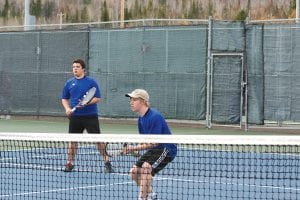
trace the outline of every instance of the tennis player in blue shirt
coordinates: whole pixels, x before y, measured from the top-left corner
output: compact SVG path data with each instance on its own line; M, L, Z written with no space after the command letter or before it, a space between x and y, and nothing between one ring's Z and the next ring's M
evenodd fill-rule
M152 200L157 199L157 195L153 192L152 188L152 184L153 176L156 174L171 162L175 157L177 153L177 148L176 144L161 144L146 143L135 146L129 146L124 150L126 154L134 151L147 150L139 159L131 169L130 174L133 180L136 182L140 189L139 200ZM125 96L130 98L130 102L131 110L138 114L138 129L140 134L172 134L164 118L161 113L154 109L150 107L149 99L149 95L146 90L141 89L137 89L125 95Z
M98 118L98 114L97 103L100 102L101 95L99 87L97 83L94 79L90 77L85 75L86 66L84 61L80 59L73 60L72 68L74 77L70 79L65 83L62 93L62 104L69 119L69 133L82 133L85 129L88 133L99 134L100 132L100 127ZM74 167L74 161L75 155L77 151L78 146L77 142L71 142L68 146L68 161L65 167L64 172L71 172ZM71 109L78 105L78 103L84 95L92 87L96 87L96 92L94 96L91 100L87 105L82 107L79 107L74 111ZM106 154L104 149L105 145L104 143L97 143L96 145L100 153L105 161L105 172L111 173L113 170L109 158Z

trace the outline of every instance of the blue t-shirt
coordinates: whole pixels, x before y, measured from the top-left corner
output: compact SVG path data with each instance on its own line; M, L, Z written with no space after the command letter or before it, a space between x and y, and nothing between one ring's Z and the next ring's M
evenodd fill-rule
M86 76L81 79L78 79L74 77L66 81L62 93L62 99L69 99L70 101L70 106L71 108L75 107L90 88L95 87L96 87L96 90L95 97L100 98L101 98L101 94L100 89L97 83L93 78ZM72 115L73 116L98 116L98 111L97 104L91 104L93 105L88 105L81 108L76 109Z
M171 136L171 132L164 118L161 113L154 109L153 108L149 108L145 115L141 117L142 116L139 116L138 121L138 129L140 134L170 134ZM160 143L157 148L167 148L170 153L170 156L175 157L177 153L177 148L176 144L170 143Z

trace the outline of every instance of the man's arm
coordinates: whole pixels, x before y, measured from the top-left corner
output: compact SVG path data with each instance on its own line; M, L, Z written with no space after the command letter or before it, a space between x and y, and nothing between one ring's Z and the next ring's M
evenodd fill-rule
M72 110L69 104L69 100L67 99L62 99L62 104L65 110L65 112L68 117L71 116L72 112Z
M87 105L95 104L99 103L101 99L97 97L94 97Z

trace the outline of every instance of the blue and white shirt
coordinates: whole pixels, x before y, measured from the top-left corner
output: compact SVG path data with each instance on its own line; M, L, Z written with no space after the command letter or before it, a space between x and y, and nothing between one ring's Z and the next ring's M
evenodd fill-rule
M75 107L90 88L95 87L96 87L96 90L95 97L100 98L101 98L101 94L100 89L97 83L93 78L86 76L84 78L78 79L74 77L66 81L62 93L62 99L69 99L70 101L70 106L71 108ZM72 116L98 116L98 111L97 104L91 104L93 105L88 105L81 108L75 110Z
M161 113L156 110L150 107L143 117L139 116L138 119L138 129L140 134L167 134L171 135L171 132L164 118ZM177 145L172 143L160 143L156 148L166 148L169 152L171 157L173 158L176 156L177 152Z

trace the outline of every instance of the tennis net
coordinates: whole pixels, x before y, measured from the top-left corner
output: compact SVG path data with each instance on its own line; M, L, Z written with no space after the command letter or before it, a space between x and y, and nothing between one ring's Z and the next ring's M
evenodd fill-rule
M130 169L139 157L127 155L123 155L110 158L114 171L113 173L105 173L103 160L94 143L127 143L131 145L139 143L176 143L178 149L176 158L161 171L153 177L152 187L158 199L213 199L299 199L300 193L300 136L259 136L179 135L151 135L143 136L139 135L105 134L96 135L86 134L76 135L72 134L18 133L0 133L0 154L1 158L0 165L0 199L118 199L139 199L139 189L129 174ZM75 166L72 172L68 173L63 171L67 160L67 146L70 141L80 142L74 162Z

